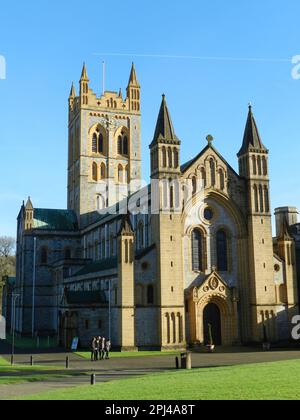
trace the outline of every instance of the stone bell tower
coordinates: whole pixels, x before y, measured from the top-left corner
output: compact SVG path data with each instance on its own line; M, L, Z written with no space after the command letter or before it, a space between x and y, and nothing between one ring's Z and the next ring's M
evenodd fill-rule
M262 142L252 110L250 105L242 146L238 154L240 171L240 175L246 179L247 185L248 219L248 224L249 276L247 288L248 301L247 305L250 311L249 326L244 325L243 331L247 332L247 336L242 338L244 342L257 342L262 341L265 327L268 334L268 339L272 341L277 341L276 318L277 312L274 279L273 241L272 234L269 175L268 164L269 152Z
M159 314L158 315L159 323L160 343L161 349L180 348L185 348L185 320L182 239L181 226L181 210L176 209L176 203L181 202L180 197L181 192L180 183L180 142L175 133L165 96L163 97L154 137L150 146L151 160L152 197L156 196L156 206L152 211L152 220L151 224L152 234L157 250L157 281Z

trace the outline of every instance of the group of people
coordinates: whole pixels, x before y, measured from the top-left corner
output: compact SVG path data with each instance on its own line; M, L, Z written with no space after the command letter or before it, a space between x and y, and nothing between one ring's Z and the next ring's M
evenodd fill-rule
M97 361L102 360L109 359L110 355L111 347L111 341L107 338L98 336L100 337L94 337L91 342L91 361Z

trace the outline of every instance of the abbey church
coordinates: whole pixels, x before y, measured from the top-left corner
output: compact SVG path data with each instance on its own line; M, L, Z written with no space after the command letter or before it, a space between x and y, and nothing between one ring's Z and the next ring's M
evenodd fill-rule
M56 336L60 345L69 347L74 337L78 337L82 346L87 346L94 335L110 337L114 347L124 350L141 349L183 349L189 346L200 346L208 343L211 324L214 344L228 346L260 342L267 337L270 342L289 341L292 317L298 314L298 295L295 240L292 234L297 222L297 209L290 207L276 209L276 238L272 234L269 168L269 151L261 138L251 106L248 113L244 136L237 144L239 170L238 174L216 149L212 136L208 136L201 151L188 163L181 162L181 149L189 146L177 137L165 96L162 101L153 138L149 139L151 159L151 180L148 186L141 180L141 87L133 64L126 93L105 91L100 97L91 89L87 70L84 64L78 90L72 85L69 100L68 208L63 210L35 208L34 197L22 205L18 218L16 291L20 296L17 306L17 332L24 336Z

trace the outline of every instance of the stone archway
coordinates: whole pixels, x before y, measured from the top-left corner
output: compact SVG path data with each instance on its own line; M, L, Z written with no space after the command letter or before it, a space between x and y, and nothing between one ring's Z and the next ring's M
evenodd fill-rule
M215 345L231 346L239 342L238 320L237 301L238 301L236 289L228 287L226 283L216 272L212 272L198 287L194 287L190 294L189 314L190 328L190 335L191 343L196 343L207 344L208 327L208 323L213 324Z
M204 342L205 344L209 344L210 341L209 326L211 326L212 337L213 339L213 343L218 346L222 345L222 327L221 312L218 306L214 303L210 303L204 308L203 315L203 320Z

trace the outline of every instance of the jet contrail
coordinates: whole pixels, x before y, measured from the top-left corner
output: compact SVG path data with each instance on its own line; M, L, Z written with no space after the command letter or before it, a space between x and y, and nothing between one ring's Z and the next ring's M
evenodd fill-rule
M152 54L125 53L112 53L105 52L101 53L94 53L93 55L101 56L122 57L131 57L146 58L169 59L183 59L192 60L215 61L221 61L244 62L262 62L268 63L291 62L291 59L283 58L273 58L237 57L229 57L207 56L203 56L181 55L174 55Z

